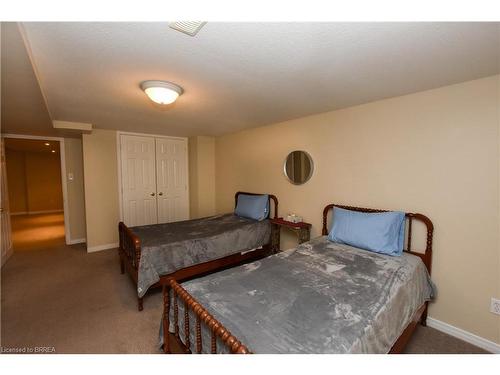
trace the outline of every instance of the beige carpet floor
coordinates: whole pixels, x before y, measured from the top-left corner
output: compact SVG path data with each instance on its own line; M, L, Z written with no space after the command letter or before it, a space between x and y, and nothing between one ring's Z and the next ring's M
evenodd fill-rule
M161 313L161 291L149 293L144 300L144 311L137 312L134 287L127 275L120 275L116 249L87 254L83 245L66 246L60 245L38 250L16 251L1 270L1 346L5 348L42 346L53 347L57 353L159 353L156 345ZM430 328L419 327L407 348L407 353L484 353L481 349Z

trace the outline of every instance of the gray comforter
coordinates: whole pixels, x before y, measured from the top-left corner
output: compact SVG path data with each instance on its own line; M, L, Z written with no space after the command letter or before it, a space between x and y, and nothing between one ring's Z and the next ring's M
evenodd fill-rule
M141 256L139 265L137 290L139 297L143 296L149 287L158 281L161 275L169 274L183 268L224 257L233 254L261 247L270 242L271 228L269 220L257 221L243 218L230 214L226 214L203 218L171 223L141 226L129 228L141 239Z
M184 283L183 287L204 306L254 353L387 353L408 324L417 309L434 295L434 288L424 264L418 257L405 253L400 257L392 257L330 242L326 237L319 237L294 249L242 266ZM210 348L210 333L206 329L203 333L204 351ZM180 337L184 337L183 323L181 319ZM182 303L179 316L183 318ZM222 349L220 341L217 348ZM195 342L192 335L191 342Z

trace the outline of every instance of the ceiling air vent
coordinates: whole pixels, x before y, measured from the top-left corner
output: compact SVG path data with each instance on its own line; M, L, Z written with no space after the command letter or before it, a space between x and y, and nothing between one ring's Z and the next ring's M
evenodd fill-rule
M195 36L199 31L206 23L207 22L199 21L180 21L176 22L170 22L169 25L170 28L174 29L189 35L191 36Z

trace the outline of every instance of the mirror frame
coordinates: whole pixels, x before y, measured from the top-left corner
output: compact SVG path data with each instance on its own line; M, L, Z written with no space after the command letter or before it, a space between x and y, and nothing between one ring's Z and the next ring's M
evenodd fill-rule
M283 172L287 180L291 183L295 185L302 185L306 183L312 178L314 171L314 162L312 157L308 152L303 150L297 149L298 150L293 150L289 152L286 156L284 160L283 167ZM311 165L309 174L304 182L300 182L300 183L296 182L289 178L287 174L287 167L286 169L288 157L295 152L302 152L306 155L309 160Z

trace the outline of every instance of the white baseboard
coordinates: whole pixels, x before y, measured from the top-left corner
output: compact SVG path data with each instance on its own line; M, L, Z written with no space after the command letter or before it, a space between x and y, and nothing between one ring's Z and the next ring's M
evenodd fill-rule
M427 325L430 327L445 333L469 343L481 348L492 353L500 354L500 345L494 342L481 337L464 330L456 327L449 324L430 317L427 317Z
M86 238L82 238L78 239L70 240L68 243L68 245L72 245L77 244L84 243L86 242Z
M51 210L33 211L29 211L28 214L31 215L41 214L58 213L63 213L64 211L60 209L58 210Z
M119 246L119 243L110 243L112 244L99 245L97 246L87 247L87 251L88 253L95 252L103 250L111 249L120 247Z
M65 211L61 210L43 210L41 211L36 211L18 212L12 212L9 214L13 216L24 215L31 215L42 214L57 213L61 213Z

